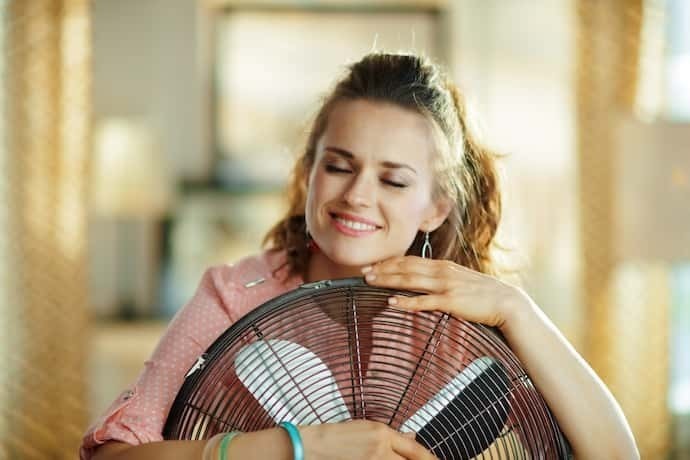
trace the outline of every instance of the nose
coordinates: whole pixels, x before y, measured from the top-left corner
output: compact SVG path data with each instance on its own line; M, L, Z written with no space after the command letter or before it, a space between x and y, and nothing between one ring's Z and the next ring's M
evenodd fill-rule
M354 175L349 183L343 197L346 203L353 207L370 207L375 200L375 196L376 190L373 181L366 177L366 174L360 174Z

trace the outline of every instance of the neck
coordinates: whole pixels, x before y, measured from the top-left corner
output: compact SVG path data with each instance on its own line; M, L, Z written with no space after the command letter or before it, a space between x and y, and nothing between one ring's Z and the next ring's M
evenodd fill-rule
M317 252L310 257L309 264L307 270L307 278L304 282L311 282L329 279L333 279L362 276L361 271L361 267L357 266L347 266L336 264L321 252Z

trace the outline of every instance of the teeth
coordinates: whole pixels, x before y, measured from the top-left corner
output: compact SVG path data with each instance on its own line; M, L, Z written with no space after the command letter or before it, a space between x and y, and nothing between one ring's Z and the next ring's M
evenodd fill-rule
M340 223L352 229L360 231L371 231L376 230L376 227L371 225L353 221L347 220L336 216L335 219Z

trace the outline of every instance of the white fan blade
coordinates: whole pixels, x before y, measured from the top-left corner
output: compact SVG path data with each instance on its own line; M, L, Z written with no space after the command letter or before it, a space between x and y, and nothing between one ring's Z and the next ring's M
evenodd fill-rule
M351 416L331 372L321 359L308 349L298 344L283 340L271 339L253 343L242 348L235 358L236 375L273 419L277 423L287 421L297 424L314 424L328 422L340 422L350 420Z

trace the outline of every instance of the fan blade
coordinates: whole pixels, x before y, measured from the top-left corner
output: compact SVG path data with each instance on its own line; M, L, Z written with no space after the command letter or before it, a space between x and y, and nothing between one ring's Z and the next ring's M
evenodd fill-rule
M319 357L303 346L284 340L271 339L253 343L242 348L238 353L235 359L236 374L240 380L276 422L289 421L296 424L312 424L330 422L340 422L350 420L351 416L337 385L332 373Z
M498 361L486 356L474 360L401 426L400 432L416 432L416 440L428 448L438 457L445 459L469 459L475 457L493 443L501 431L506 421L509 409L508 397L509 381L506 371Z

